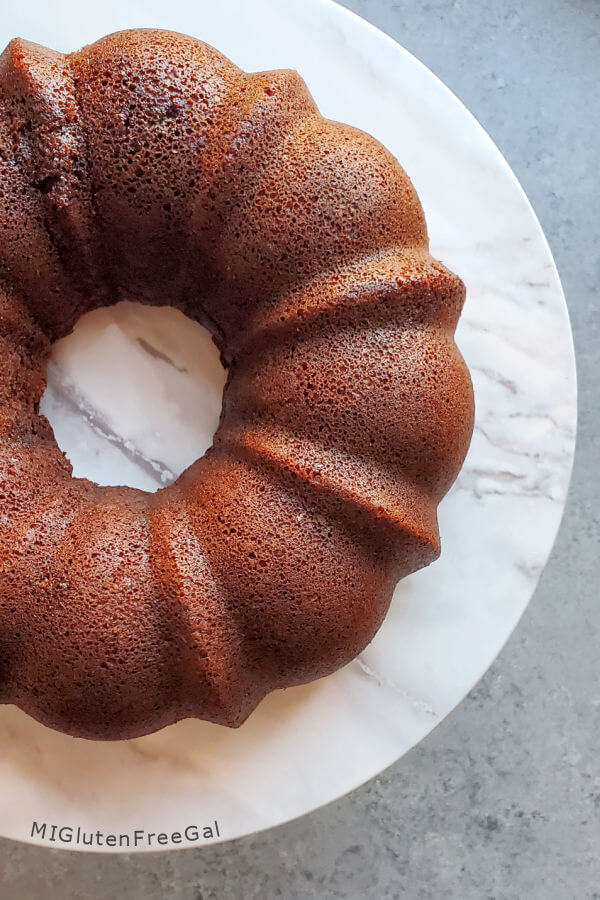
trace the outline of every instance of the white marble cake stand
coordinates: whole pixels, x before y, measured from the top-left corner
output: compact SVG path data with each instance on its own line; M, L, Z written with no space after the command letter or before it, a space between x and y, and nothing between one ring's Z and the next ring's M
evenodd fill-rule
M386 36L328 0L221 0L217 3L176 0L105 0L101 5L64 0L54 5L24 0L5 9L0 24L1 44L16 34L66 52L116 29L143 26L170 28L206 39L248 70L295 66L305 78L325 114L370 131L396 154L412 177L426 210L434 253L464 277L469 298L457 336L474 378L477 412L474 440L462 475L440 509L442 560L401 583L384 627L360 658L337 674L312 685L271 695L238 732L190 720L143 739L118 743L94 743L70 739L39 726L13 707L0 709L0 834L25 841L82 850L93 831L95 850L184 847L245 835L304 814L356 787L399 758L448 714L487 669L520 618L549 554L565 502L575 437L576 384L571 334L563 295L549 249L528 201L496 147L458 100L422 65ZM129 306L88 319L56 352L44 405L76 470L103 483L123 483L154 489L204 452L216 423L223 375L205 333L171 311L155 312Z

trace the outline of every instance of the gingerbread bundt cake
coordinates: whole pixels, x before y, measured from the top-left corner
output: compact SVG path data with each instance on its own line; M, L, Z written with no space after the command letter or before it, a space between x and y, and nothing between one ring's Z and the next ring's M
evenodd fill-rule
M383 620L396 581L439 555L436 506L456 477L473 430L470 376L452 338L465 295L462 281L430 257L422 209L411 183L397 161L369 135L322 118L301 78L292 71L245 74L215 50L191 37L142 29L115 34L69 56L14 39L0 59L0 701L18 705L39 721L70 734L97 739L132 738L189 716L237 727L268 691L317 679L347 663L367 645ZM221 420L212 448L173 484L154 494L75 479L46 419L37 412L51 343L70 331L82 312L126 299L157 305L170 303L209 328L228 370Z

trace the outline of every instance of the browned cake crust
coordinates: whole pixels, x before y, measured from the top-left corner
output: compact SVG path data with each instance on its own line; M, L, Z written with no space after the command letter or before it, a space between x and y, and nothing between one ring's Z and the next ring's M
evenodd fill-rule
M239 726L268 691L326 676L358 655L380 627L397 580L432 561L440 552L435 508L460 469L473 430L470 376L452 338L465 295L462 281L430 257L422 207L407 176L389 152L367 134L322 118L301 78L293 71L246 74L212 48L192 38L163 31L139 30L115 34L69 56L14 39L0 58L0 701L17 704L40 722L74 735L99 739L136 737L190 715L230 726ZM209 328L229 370L221 420L212 448L174 483L155 494L76 479L39 407L50 343L69 332L82 312L124 299L174 305Z

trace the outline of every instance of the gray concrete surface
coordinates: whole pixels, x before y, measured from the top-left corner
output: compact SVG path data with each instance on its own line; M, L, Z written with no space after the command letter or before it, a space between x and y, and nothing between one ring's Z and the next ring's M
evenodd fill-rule
M552 246L564 284L575 334L580 387L580 415L578 447L570 500L552 557L524 620L494 666L453 715L407 757L352 795L289 825L230 844L166 855L103 857L46 850L0 841L0 898L36 898L106 898L206 900L213 898L402 898L414 900L600 900L600 621L597 586L600 581L600 429L600 323L598 284L600 280L600 99L600 4L595 0L364 0L347 0L347 5L398 39L443 79L478 117L508 158L531 199Z

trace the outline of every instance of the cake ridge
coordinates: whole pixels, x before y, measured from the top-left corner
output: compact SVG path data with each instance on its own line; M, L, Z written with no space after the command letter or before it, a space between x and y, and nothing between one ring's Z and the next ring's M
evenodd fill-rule
M87 158L84 129L78 127L78 101L68 56L51 51L31 42L13 38L7 49L7 58L12 71L14 83L11 89L16 100L23 103L25 110L31 109L31 124L23 133L31 149L30 185L38 192L43 224L65 274L78 296L78 310L86 293L90 295L98 291L104 268L92 258L96 245L85 206L88 198L93 211L93 200L87 175Z
M415 316L415 310L411 311L412 317L407 316L403 323L404 328L445 329L453 334L460 309L456 310L456 315L444 318L449 302L454 300L457 307L463 303L457 304L453 295L454 279L449 276L444 286L431 287L431 276L435 274L435 260L430 257L431 264L426 271L400 282L396 280L381 281L365 280L364 284L357 283L351 291L341 289L338 294L331 294L327 301L308 309L300 308L295 314L284 309L286 304L292 305L292 298L286 293L271 307L263 311L263 317L256 316L250 324L245 337L247 343L236 346L236 355L241 355L260 344L264 344L290 334L296 330L299 334L322 324L332 325L332 320L336 318L336 327L343 328L359 327L359 323L347 320L368 312L369 308L380 315L384 308L390 322L398 324L397 311L394 306L401 307L414 291L422 287L427 289L429 302L438 294L441 302L437 304L430 302L418 310L420 317ZM303 293L301 288L298 299L302 303ZM439 281L444 280L441 272ZM323 277L331 273L321 273Z
M252 423L241 427L239 433L223 433L218 445L234 449L254 461L258 459L273 469L278 468L304 484L306 488L329 494L334 494L348 506L354 506L364 514L368 514L374 522L379 523L431 545L439 556L439 538L435 513L435 503L429 491L416 485L410 485L408 477L402 482L396 472L393 477L382 470L363 468L363 477L380 481L379 489L372 486L361 495L358 485L344 484L333 475L336 458L340 465L348 467L359 462L359 458L336 447L327 448L316 440L291 434L286 437L296 452L302 451L301 462L291 455L291 449L279 448L269 433L270 429ZM278 424L279 440L285 428ZM408 508L413 517L409 523L406 513ZM418 509L419 524L413 519ZM390 502L393 495L397 497L396 504ZM391 493L386 497L386 487ZM309 461L311 452L315 456Z
M256 689L257 675L245 650L243 628L236 618L234 604L202 547L201 536L193 525L193 519L186 498L176 481L166 491L171 502L177 497L178 531L174 538L172 532L172 523L166 515L166 505L164 499L153 504L150 520L152 539L159 549L153 560L155 576L162 586L174 591L179 612L178 620L183 630L181 637L189 636L188 655L178 656L177 661L184 664L190 683L194 684L194 670L198 669L209 685L209 700L201 685L183 692L179 701L193 715L194 708L203 703L210 721L235 727L250 713L251 704L247 697L248 683L252 677L256 703ZM177 544L183 540L194 559L194 579L185 569L188 559L183 560ZM208 608L208 598L216 600L216 611ZM230 641L223 647L225 633ZM231 671L232 663L237 665L237 671ZM197 596L186 597L186 592L191 592ZM201 579L202 590L197 589Z

